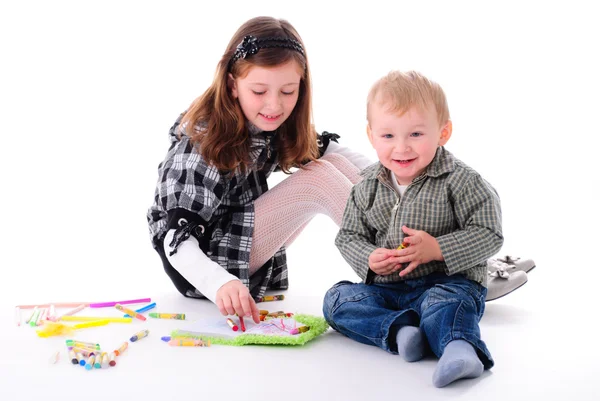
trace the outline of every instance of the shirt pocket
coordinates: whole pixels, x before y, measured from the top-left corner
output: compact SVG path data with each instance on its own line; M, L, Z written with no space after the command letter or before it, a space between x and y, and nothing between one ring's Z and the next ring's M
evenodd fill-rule
M402 224L410 228L424 231L434 237L443 235L455 230L456 224L452 204L446 199L422 198L414 201L405 207L401 215Z

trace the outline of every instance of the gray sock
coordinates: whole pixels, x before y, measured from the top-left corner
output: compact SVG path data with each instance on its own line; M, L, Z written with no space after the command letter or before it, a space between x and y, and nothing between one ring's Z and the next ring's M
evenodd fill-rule
M478 377L482 374L484 369L482 363L478 357L474 348L469 342L462 340L453 340L447 344L442 356L439 361L435 372L433 376L433 384L437 387L443 387L459 379L474 378Z
M398 332L396 339L398 347L398 352L401 357L408 362L414 362L422 359L424 355L425 340L422 333L418 327L410 326L402 326Z

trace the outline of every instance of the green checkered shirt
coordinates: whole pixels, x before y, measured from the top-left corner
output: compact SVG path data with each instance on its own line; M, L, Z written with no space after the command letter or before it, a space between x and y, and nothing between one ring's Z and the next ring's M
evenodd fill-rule
M498 252L503 243L500 200L494 188L475 171L456 158L443 147L439 147L433 160L424 173L414 179L406 189L402 198L393 188L389 171L378 162L362 171L363 180L354 186L346 206L341 227L335 242L343 257L366 283L385 283L420 277L436 272L444 272L448 275L461 274L483 286L487 286L487 275L486 260ZM396 249L402 242L404 235L401 229L403 224L412 229L425 231L437 239L444 258L444 262L434 261L420 265L402 279L397 272L386 276L377 275L369 269L368 260L370 254L377 248Z

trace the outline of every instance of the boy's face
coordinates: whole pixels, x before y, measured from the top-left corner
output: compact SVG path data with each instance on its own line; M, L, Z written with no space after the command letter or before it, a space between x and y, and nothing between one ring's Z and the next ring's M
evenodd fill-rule
M251 123L265 131L272 131L278 128L291 114L297 102L302 71L297 62L293 60L284 64L269 68L257 66L251 67L246 76L235 79L229 74L229 85L233 97L237 98L245 116Z
M371 104L369 112L370 122L367 128L369 138L381 163L395 175L397 182L401 185L408 185L425 170L432 161L439 146L443 146L448 140L452 131L452 126L450 121L440 127L435 110L420 111L416 108L411 108L401 115L390 112L385 104Z

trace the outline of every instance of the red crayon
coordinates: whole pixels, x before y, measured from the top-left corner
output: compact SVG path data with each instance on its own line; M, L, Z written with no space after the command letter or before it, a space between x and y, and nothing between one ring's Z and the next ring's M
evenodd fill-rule
M227 318L227 324L231 327L233 331L238 331L238 326L235 324L231 318Z

